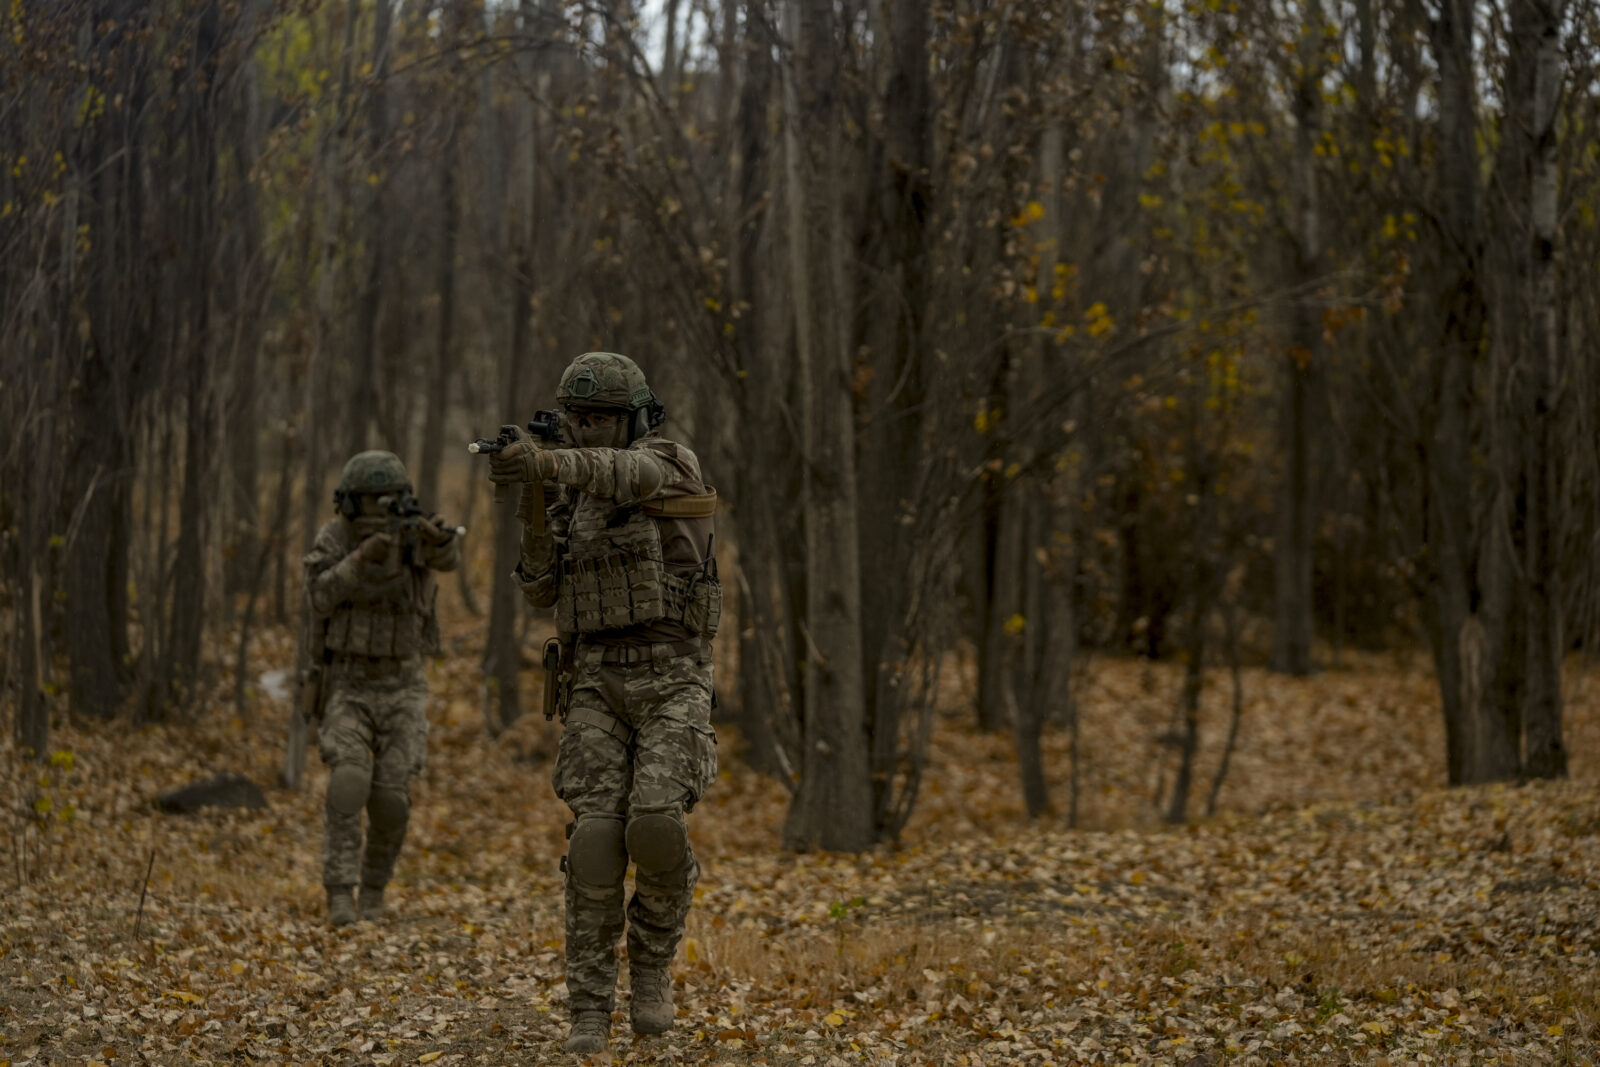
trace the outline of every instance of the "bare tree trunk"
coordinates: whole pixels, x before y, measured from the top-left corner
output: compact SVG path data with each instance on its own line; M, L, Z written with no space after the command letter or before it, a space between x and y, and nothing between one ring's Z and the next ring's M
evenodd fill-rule
M214 526L216 495L210 491L217 475L217 428L213 294L207 282L220 267L215 234L217 178L215 97L196 78L188 84L168 135L168 143L185 165L184 181L169 208L180 221L180 238L190 251L169 304L182 316L175 329L183 340L178 351L185 392L183 485L169 633L158 689L151 697L145 714L158 718L189 707L199 680L206 608L209 535ZM206 6L196 25L197 67L209 77L215 77L217 58L224 43L220 7L214 1Z
M440 187L438 197L442 214L434 285L440 302L431 375L425 406L418 488L419 498L431 504L438 500L439 468L443 452L446 414L449 408L456 297L455 285L460 213L456 177L460 124L465 120L452 95L446 108L447 133L439 154ZM450 0L445 10L446 30L443 46L449 51L458 42L466 0ZM464 64L453 59L449 68L464 82Z
M900 755L902 706L911 688L902 684L915 635L907 632L907 609L917 592L907 581L914 538L944 536L917 514L922 417L926 398L923 333L928 300L931 137L927 47L929 12L926 0L891 0L893 60L884 96L882 163L876 176L876 204L867 224L866 241L874 270L871 326L866 332L872 372L862 403L860 550L863 567L861 660L867 685L865 715L870 744L875 819L881 828L894 800L895 771Z
M1481 410L1476 384L1487 312L1479 282L1483 247L1479 209L1477 135L1472 7L1470 0L1444 0L1431 29L1439 80L1440 265L1435 281L1440 325L1435 397L1437 406L1427 455L1429 487L1428 536L1432 566L1430 597L1431 626L1446 726L1450 782L1463 784L1515 777L1519 753L1506 742L1511 733L1495 698L1503 691L1495 678L1502 621L1498 583L1504 580L1503 547L1483 530L1481 493L1495 490L1475 487L1472 432Z
M1567 771L1562 722L1561 662L1563 647L1561 618L1562 588L1557 538L1565 494L1562 490L1563 446L1559 429L1566 372L1557 312L1555 257L1558 197L1557 124L1562 83L1560 33L1566 0L1520 0L1512 8L1512 49L1523 50L1533 70L1531 98L1524 112L1530 123L1525 132L1529 178L1527 277L1519 280L1524 299L1518 302L1527 317L1527 355L1532 362L1530 377L1535 394L1527 458L1528 504L1524 527L1527 539L1526 572L1530 586L1526 600L1527 672L1524 770L1531 777L1564 777Z
M1179 730L1174 740L1178 750L1179 762L1166 815L1168 823L1179 824L1187 822L1187 807L1193 779L1195 758L1198 750L1200 703L1204 685L1205 627L1206 607L1197 595L1187 608L1184 643L1185 669L1179 700Z
M346 176L345 124L351 87L357 8L356 0L350 0L341 51L339 83L331 116L327 117L318 154L324 200L322 214L312 351L305 379L304 432L306 469L302 505L302 550L309 553L324 517L327 455L331 441L324 428L331 410L328 403L329 386L333 379L336 256L341 242L344 212L343 193Z
M1272 666L1276 671L1302 677L1312 672L1313 614L1313 538L1316 521L1315 455L1320 437L1315 426L1316 396L1321 387L1322 325L1309 291L1318 277L1321 253L1315 148L1319 144L1322 83L1321 45L1323 20L1320 3L1313 2L1306 14L1299 53L1300 75L1292 105L1296 122L1295 195L1298 200L1297 231L1291 239L1294 272L1300 291L1293 313L1292 342L1284 367L1288 390L1282 406L1280 449L1286 468L1279 492L1276 543L1275 621Z
M176 568L171 613L171 629L161 684L147 713L163 720L169 712L188 708L199 676L206 596L206 569L204 565L213 505L207 490L214 480L215 415L212 406L209 360L201 351L190 353L189 388L185 410L184 469ZM197 336L204 337L207 315L202 295Z
M1051 624L1062 625L1058 612L1060 593L1052 584L1047 569L1034 559L1026 557L1021 561L1033 580L1024 584L1024 629L1013 651L1014 662L1006 673L1008 690L1017 696L1010 704L1024 805L1030 819L1042 816L1051 809L1049 791L1041 746L1042 736L1056 693L1046 694L1046 685L1065 680L1071 655L1061 656L1062 649L1048 647L1064 635L1052 631ZM1051 511L1048 500L1033 501L1026 541L1043 553L1048 551Z
M498 734L521 717L520 682L521 651L518 638L519 591L508 577L516 567L520 554L520 525L515 516L515 499L495 508L495 581L492 587L488 638L485 651L484 670L489 695L485 713L493 734ZM527 276L532 267L525 251L516 258L517 273L511 284L513 315L509 344L503 366L505 422L517 421L529 327Z
M532 313L530 303L533 290L533 248L536 212L536 104L529 100L526 111L513 117L517 135L505 154L510 183L502 240L513 270L510 281L512 317L502 373L503 420L508 424L521 419L524 383L523 370L528 360ZM490 695L484 712L492 733L501 732L520 717L520 593L509 579L520 557L520 529L513 500L496 509L495 546L495 581L491 595L489 631L483 666ZM525 0L521 6L528 24L533 22L532 6ZM489 97L482 106L485 116L492 114L493 101Z
M665 0L664 20L665 24L665 38L662 57L661 74L661 83L663 95L669 100L676 100L679 77L678 68L678 29L680 0Z
M1222 606L1225 626L1232 692L1232 701L1228 733L1219 765L1213 779L1207 801L1206 812L1207 818L1215 815L1221 791L1226 781L1236 746L1242 719L1243 701L1243 689L1238 634L1237 611L1233 604L1229 603Z
M838 69L833 10L828 0L789 0L786 13L787 38L798 46L798 72L785 71L785 132L790 220L791 262L804 471L802 498L806 555L804 634L805 687L801 781L783 832L788 848L860 851L874 843L874 829L861 662L861 593L850 363L842 344L845 311L838 286L840 240L836 185L839 142L836 100Z
M1024 803L1030 817L1039 818L1052 808L1041 745L1044 726L1061 717L1069 698L1076 641L1071 582L1072 553L1062 545L1057 533L1070 535L1073 519L1070 507L1061 507L1061 498L1069 492L1069 478L1059 472L1053 458L1065 444L1055 427L1041 420L1021 428L1023 452L1019 459L1033 484L1021 490L1030 497L1022 567L1022 647L1017 682L1022 694L1012 712ZM1051 279L1065 235L1062 181L1066 138L1060 125L1051 125L1041 136L1039 147L1039 201L1044 209L1040 234L1041 253L1038 278ZM1042 398L1058 358L1043 337L1036 337L1025 354L1020 379L1027 383L1027 401L1030 407Z
M737 173L731 176L738 197L732 198L730 288L738 302L755 310L742 320L737 336L743 377L737 386L744 423L772 429L740 444L736 451L738 578L740 725L749 744L751 765L777 776L791 791L797 788L796 773L781 724L797 696L791 685L793 650L786 640L781 609L784 567L777 512L783 493L773 482L778 463L772 435L783 431L780 411L784 385L785 349L772 325L778 312L766 298L768 193L776 187L768 146L768 109L775 74L767 8L763 0L744 0L746 41L735 128ZM738 2L729 0L724 22L734 23Z
M388 165L384 158L388 137L387 88L393 8L391 0L375 0L372 82L369 88L369 136L367 164L377 179L372 186L365 227L368 244L366 277L357 302L350 401L345 423L347 454L352 455L366 448L379 400L376 378L376 348L378 341L378 323L385 279L389 272L388 235L389 220L385 208L388 179L385 173ZM349 18L357 17L357 0L351 0Z

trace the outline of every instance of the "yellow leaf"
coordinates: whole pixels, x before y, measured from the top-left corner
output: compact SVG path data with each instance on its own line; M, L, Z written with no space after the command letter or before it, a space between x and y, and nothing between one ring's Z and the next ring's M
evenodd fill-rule
M442 1051L435 1051L421 1055L418 1061L420 1063L430 1063L440 1058Z
M241 962L235 961L230 964L230 970L235 974L242 974L246 969L245 965Z
M829 1014L824 1020L827 1025L835 1027L842 1025L845 1021L844 1016L836 1011Z
M1560 1024L1554 1024L1547 1029L1547 1034L1551 1036L1561 1036L1564 1032L1564 1027Z
M1026 619L1021 613L1013 615L1004 622L1003 627L1003 631L1010 636L1016 636L1021 634L1025 631L1026 625Z
M180 990L167 991L164 995L172 997L185 1004L194 1004L199 1003L204 999L201 996L188 991Z

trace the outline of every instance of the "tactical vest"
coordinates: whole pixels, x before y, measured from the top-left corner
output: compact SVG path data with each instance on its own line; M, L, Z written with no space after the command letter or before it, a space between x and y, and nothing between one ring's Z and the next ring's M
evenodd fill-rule
M405 657L436 654L440 651L440 638L435 606L438 586L431 574L418 568L407 567L386 583L358 585L348 600L329 616L325 644L332 653L371 657Z
M709 639L714 636L720 619L721 589L710 559L686 574L671 574L663 561L662 544L656 520L649 513L650 506L619 508L609 501L584 494L578 499L569 525L567 546L558 570L557 628L566 633L591 634L640 625L666 619L682 623L692 634Z

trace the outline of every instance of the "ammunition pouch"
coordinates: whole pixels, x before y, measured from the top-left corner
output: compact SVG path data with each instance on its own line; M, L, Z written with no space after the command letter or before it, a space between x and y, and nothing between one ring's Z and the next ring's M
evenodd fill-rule
M331 652L367 657L402 657L427 654L433 651L438 625L431 618L413 610L376 609L342 605L329 619L325 647Z
M666 616L681 622L690 633L708 640L714 638L719 628L723 594L719 579L701 569L686 576L666 575L663 582L667 607Z
M665 569L659 560L627 551L618 551L594 558L563 560L560 568L557 610L557 628L563 632L585 634L657 621L666 615L664 596Z

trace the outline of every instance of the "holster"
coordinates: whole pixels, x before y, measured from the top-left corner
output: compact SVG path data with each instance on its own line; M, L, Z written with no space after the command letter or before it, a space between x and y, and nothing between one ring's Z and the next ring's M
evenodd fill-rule
M551 721L559 715L564 723L566 718L565 679L565 658L562 640L552 637L546 641L543 652L543 667L545 671L543 709L546 720Z
M326 694L326 671L323 664L315 663L304 670L300 679L299 708L301 715L308 724L316 724L320 722L324 710Z

